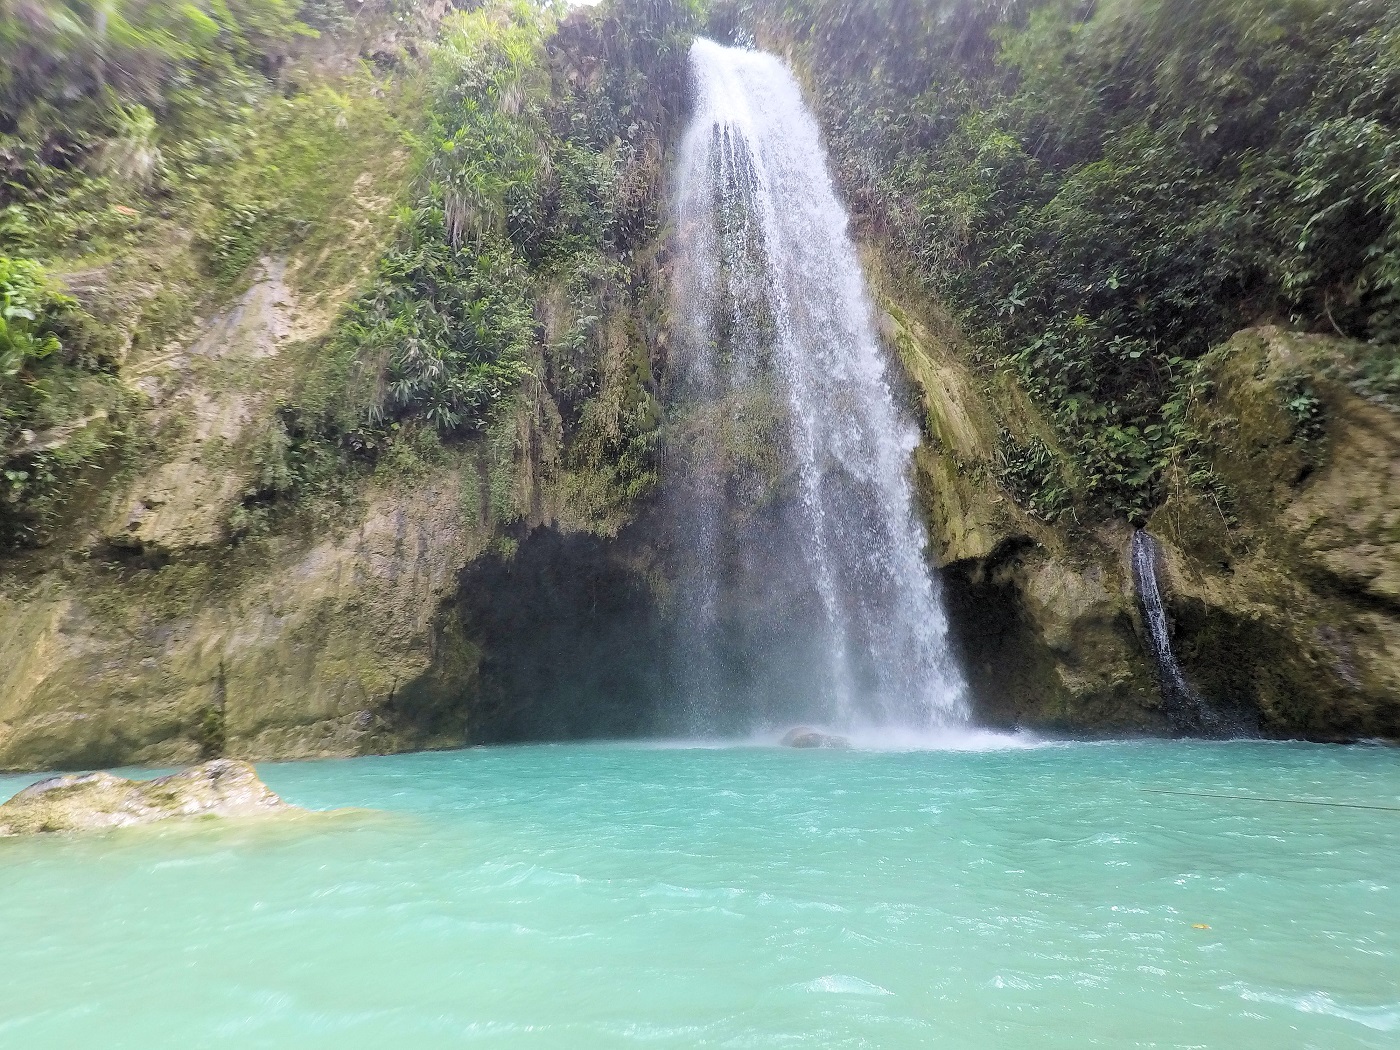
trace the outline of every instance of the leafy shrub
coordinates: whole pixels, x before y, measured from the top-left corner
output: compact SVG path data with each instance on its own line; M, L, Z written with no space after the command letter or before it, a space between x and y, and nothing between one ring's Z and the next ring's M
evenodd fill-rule
M1286 376L1281 382L1285 408L1293 423L1295 437L1305 441L1318 439L1325 433L1325 408L1324 404L1306 375Z
M200 0L181 4L162 0L35 0L12 7L0 21L0 208L33 204L43 216L50 250L76 243L104 231L103 220L111 220L108 203L132 200L167 176L166 144L196 137L203 128L238 125L238 114L288 52L292 39L311 31L296 19L297 4L290 0ZM178 167L184 159L177 149L174 159Z
M1018 501L1044 520L1055 521L1070 508L1070 492L1065 482L1058 458L1041 439L1033 437L1029 442L1022 444L1006 428L999 430L998 455L1000 462L999 481Z
M79 423L70 422L73 405L103 400L92 387L111 385L102 341L75 300L63 293L39 263L0 255L0 547L41 539L64 482L106 449L104 442Z
M72 300L55 289L40 265L29 261L0 256L0 381L12 381L27 366L63 349L54 331L56 315L77 305Z

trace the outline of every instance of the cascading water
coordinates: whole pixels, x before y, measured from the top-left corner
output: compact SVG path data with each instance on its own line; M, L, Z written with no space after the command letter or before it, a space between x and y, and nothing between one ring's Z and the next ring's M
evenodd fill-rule
M691 48L696 107L683 143L678 182L675 296L683 343L675 363L677 419L670 462L675 524L683 540L682 603L687 612L681 658L695 731L753 729L803 719L849 728L878 727L924 731L967 722L965 684L953 656L938 588L925 558L925 536L915 517L909 471L918 433L896 408L858 258L827 167L818 129L790 72L775 56L701 40Z
M1158 548L1155 539L1143 529L1136 529L1132 536L1130 552L1133 576L1146 627L1153 658L1158 670L1162 693L1169 717L1180 730L1217 736L1227 730L1224 721L1188 683L1172 649L1168 622L1157 577Z

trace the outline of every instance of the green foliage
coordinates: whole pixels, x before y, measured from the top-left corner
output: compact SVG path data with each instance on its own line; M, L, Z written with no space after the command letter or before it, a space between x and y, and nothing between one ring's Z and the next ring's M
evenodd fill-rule
M392 214L394 233L369 282L322 343L295 348L309 361L272 428L250 449L254 478L229 526L235 541L260 533L307 494L340 504L366 471L411 472L435 460L440 444L478 435L491 445L493 495L501 463L513 469L518 437L511 412L544 382L564 413L566 469L594 473L628 500L654 482L655 383L647 357L659 323L651 315L655 289L632 265L660 231L663 140L684 106L686 46L700 12L696 0L644 0L567 14L554 4L497 0L446 17L430 46L402 32L392 74L366 68L364 88L306 88L304 71L282 72L283 62L309 30L344 30L356 5L330 0L202 0L182 6L164 0L36 0L0 30L0 242L15 258L40 258L57 273L98 274L98 287L75 281L87 309L121 318L111 338L131 337L139 352L170 337L198 306L236 291L259 256L298 249L287 281L311 289L343 288L363 275L337 261L350 253L334 232L380 222L380 200L362 204L355 150L369 151L414 174L406 205ZM31 347L16 378L34 397L5 417L30 421L50 446L9 467L31 488L41 468L76 448L69 429L104 412L88 381L116 365L52 328L63 348L43 358ZM408 132L394 127L377 101L391 82L418 103ZM412 4L386 4L374 15L406 26L417 17ZM44 476L43 491L57 494L74 474L65 466ZM161 269L172 243L180 247L181 287ZM550 315L542 297L563 286L570 296ZM142 281L160 288L153 298L125 294ZM332 222L344 209L364 207L365 218ZM544 335L554 322L570 335L557 343Z
M1294 424L1294 436L1303 441L1319 439L1325 432L1325 406L1305 374L1285 377L1281 384L1285 407Z
M510 495L516 427L501 415L520 395L522 379L545 384L563 413L566 467L605 479L610 499L626 503L654 484L656 404L643 331L628 328L628 360L618 361L604 318L631 310L648 292L626 264L661 231L662 138L684 106L685 51L699 8L662 0L573 13L560 24L551 10L526 2L500 0L447 20L430 54L425 119L414 141L419 173L412 205L401 210L399 237L379 262L373 285L345 314L324 357L321 387L351 390L353 397L301 408L310 441L326 440L332 456L411 470L423 457L406 446L428 430L446 440L476 434L490 445L492 506ZM557 322L562 338L546 339L546 316ZM580 76L578 70L600 67L599 76Z
M370 286L344 312L276 426L255 450L256 481L229 525L234 540L260 532L298 497L317 496L344 503L349 483L375 465L396 476L410 476L437 457L438 441L483 433L529 370L526 362L537 336L533 297L535 277L520 224L528 222L550 167L551 136L542 111L550 89L543 43L553 21L547 12L529 3L507 1L445 20L422 68L408 71L421 98L418 125L405 137L417 170L409 204L397 210L394 241L378 260ZM224 280L240 273L267 244L293 237L301 245L321 225L306 218L328 208L346 207L353 188L339 185L324 202L287 195L286 185L313 181L287 173L321 169L330 158L313 154L332 137L315 131L315 108L330 111L320 120L354 125L343 101L325 92L272 106L273 119L308 128L311 149L298 148L299 135L271 134L268 148L250 147L262 159L239 184L227 187L210 258Z
M279 419L265 434L254 450L254 483L253 496L274 497L291 490L296 484L295 466L290 455L293 451L292 442L285 427Z
M336 78L336 87L298 87L279 73L298 40L313 33L297 20L295 0L102 0L33 0L0 13L0 253L0 276L10 307L0 342L0 548L41 543L97 473L121 467L108 447L125 448L124 409L136 394L117 375L119 360L179 333L196 308L238 286L257 257L298 245L305 258L294 279L335 289L360 272L356 244L380 244L378 206L350 222L332 222L334 210L359 206L357 149L382 157L372 188L381 193L395 166L396 133L384 97L390 84L368 72ZM355 231L351 245L330 243L348 227ZM58 291L61 279L82 303Z
M224 756L227 745L227 720L225 708L222 704L215 704L206 708L195 733L195 737L201 748L201 759L207 760Z
M295 246L305 259L332 255L340 246L332 238L343 236L345 211L362 212L354 179L366 170L360 158L367 149L386 156L400 148L399 131L376 95L384 90L367 72L334 87L322 86L286 97L271 98L220 139L219 160L188 166L191 177L197 179L207 218L199 233L205 264L216 285L226 288L238 284L260 256L285 252ZM315 274L306 276L331 284L344 281L344 274ZM395 162L388 155L380 167L391 168ZM199 150L210 150L208 137ZM367 221L384 222L372 213Z
M1071 494L1063 476L1059 461L1050 448L1037 437L1022 445L1008 429L1001 428L998 439L999 481L1022 504L1038 517L1048 521L1055 521L1069 509Z
M1400 408L1400 344L1374 344L1354 342L1340 344L1338 358L1331 371L1362 395L1395 408Z
M357 352L388 359L383 399L369 408L370 422L419 414L444 433L481 427L491 411L527 371L522 361L535 328L529 302L523 293L525 275L509 252L498 249L466 254L434 236L431 220L381 263L378 288L354 308L343 335L356 344Z
M423 155L420 197L406 217L400 239L381 262L374 288L354 306L340 332L341 350L362 361L384 362L381 394L366 407L368 423L420 415L443 434L483 428L490 412L526 373L523 357L534 338L528 262L521 244L530 234L512 236L511 225L525 223L538 192L537 179L549 160L547 130L541 109L549 84L542 67L545 18L529 4L499 5L455 17L432 57L434 100L419 146Z
M41 266L32 262L0 256L0 382L13 380L28 364L39 361L62 349L54 330L56 315L77 305L55 289Z
M9 9L0 24L0 112L10 124L22 122L36 107L78 101L110 104L113 97L167 107L183 90L260 65L279 52L296 33L308 31L296 18L298 5L292 0L193 0L177 4L167 0L42 0Z
M1013 369L1053 417L1088 506L1139 518L1159 499L1169 472L1201 477L1181 407L1190 399L1191 362L1234 330L1265 314L1368 341L1375 356L1389 357L1400 336L1400 9L1382 0L1099 0L757 0L740 5L748 17L780 22L804 50L847 188L868 224L903 250L930 291L949 302L983 356Z
M312 32L297 19L293 0L197 0L187 3L151 0L35 0L10 8L0 20L0 209L24 208L23 222L41 227L49 251L82 246L94 239L119 238L132 223L111 208L140 202L146 193L168 190L171 179L189 178L199 150L189 148L210 130L237 127L250 100L266 90L266 77L285 57L295 36ZM21 247L6 236L10 250Z
M0 95L0 247L67 257L129 255L149 238L151 214L172 218L175 212L197 232L213 282L226 287L241 278L258 255L325 227L329 210L346 199L350 188L340 177L354 148L386 152L381 106L369 90L348 96L325 87L275 96L272 82L296 37L308 34L288 0L209 0L207 8L158 1L89 5L67 0L30 5L9 38L0 38L0 53L15 63Z
M97 409L121 400L113 391L103 339L76 301L64 293L39 263L0 255L0 547L41 539L65 481L79 473L107 449L103 440L90 432L85 421L73 418L83 412L106 419L111 409Z
M346 30L353 25L355 16L346 0L303 0L298 13L300 20L313 30L334 32Z

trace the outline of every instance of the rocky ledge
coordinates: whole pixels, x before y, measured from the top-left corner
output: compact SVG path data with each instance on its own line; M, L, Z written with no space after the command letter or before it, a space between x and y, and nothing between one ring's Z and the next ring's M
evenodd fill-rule
M809 727L799 726L788 731L781 740L782 746L803 749L827 748L838 749L850 748L850 741L845 737L820 731Z
M212 817L241 818L300 812L299 808L285 803L261 781L250 763L218 758L173 774L145 781L124 779L105 772L63 775L43 780L23 790L0 806L0 836L97 830L148 824L164 820Z

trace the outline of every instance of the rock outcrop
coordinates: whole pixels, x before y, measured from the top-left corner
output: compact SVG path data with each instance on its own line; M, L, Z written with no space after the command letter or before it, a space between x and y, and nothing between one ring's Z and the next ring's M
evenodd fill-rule
M787 732L781 740L782 746L800 749L845 749L851 747L848 739L839 735L826 733L809 727L795 727Z
M314 758L453 746L481 739L496 682L481 680L495 653L462 627L461 606L507 605L462 591L544 529L611 540L631 519L654 480L649 463L659 414L653 365L663 363L662 228L649 217L661 195L664 145L652 132L627 169L628 223L655 244L630 246L584 295L562 275L531 289L540 340L525 349L524 379L487 420L446 433L412 416L360 431L359 424L378 417L387 361L337 347L337 324L375 280L375 264L397 234L401 207L417 193L406 154L376 136L392 128L393 99L427 68L413 57L454 5L435 0L406 9L371 2L346 29L324 32L280 78L300 98L327 99L335 118L286 131L342 160L298 175L310 202L297 215L297 236L264 242L241 276L213 277L202 244L214 218L171 211L162 235L113 266L76 274L56 270L86 302L113 304L103 321L124 334L117 373L123 397L122 439L74 490L40 547L0 550L0 770L182 765L208 756ZM602 52L605 28L579 14L569 62ZM375 55L389 82L363 76L361 55ZM261 147L246 151L260 178L272 170ZM267 101L282 129L282 90ZM364 147L341 157L344 135Z
M0 807L0 836L61 832L93 831L149 824L169 820L204 818L248 818L300 812L266 787L250 764L221 758L149 781L128 780L105 772L64 775L46 779L24 789Z
M935 307L909 305L918 302L883 265L878 250L867 254L867 269L882 316L882 336L897 355L911 387L923 439L914 456L923 514L942 570L945 597L974 695L978 720L1001 728L1025 727L1074 733L1156 733L1170 730L1144 646L1128 556L1131 528L1126 522L1080 527L1043 521L1018 504L1001 483L1001 443L1006 433L1023 442L1035 440L1054 450L1054 430L1007 374L970 366L955 326Z
M1173 494L1148 523L1163 543L1177 654L1189 678L1204 695L1256 714L1264 732L1321 739L1400 738L1400 413L1381 400L1361 397L1345 380L1350 361L1364 351L1339 339L1264 327L1241 332L1201 362L1211 392L1196 408L1198 426L1211 434L1211 461L1234 500L1224 507L1187 490Z
M1327 740L1400 737L1400 415L1389 404L1360 396L1344 379L1358 353L1344 340L1265 327L1240 332L1201 361L1204 395L1192 410L1196 429L1210 436L1206 455L1229 497L1228 506L1179 484L1147 525L1163 546L1165 604L1173 626L1173 646L1191 685L1234 725L1257 726L1262 735ZM1017 504L999 481L998 438L1054 443L1053 431L1008 376L968 366L954 329L932 311L906 312L894 283L871 258L888 341L897 351L918 396L925 438L915 456L933 547L941 557L947 597L984 722L1075 732L1177 732L1152 668L1128 557L1132 531L1127 522L1044 521Z

